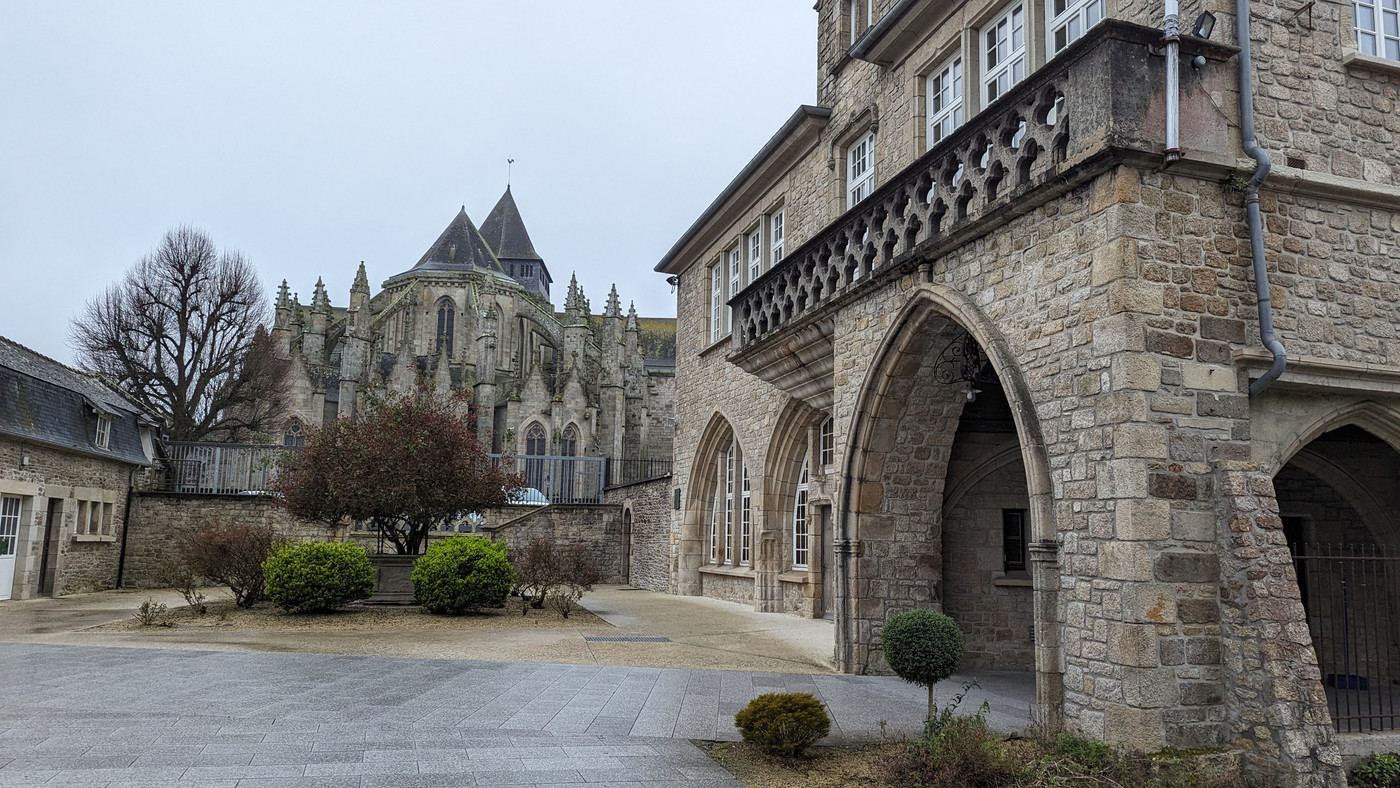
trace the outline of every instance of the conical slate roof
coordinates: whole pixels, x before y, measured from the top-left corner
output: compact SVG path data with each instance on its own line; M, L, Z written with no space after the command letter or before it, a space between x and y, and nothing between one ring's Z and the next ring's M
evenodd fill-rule
M468 216L464 207L414 267L414 271L433 270L464 270L480 269L504 275L504 270L498 259Z
M481 234L499 259L524 260L542 260L534 248L512 195L509 185L504 193L481 226Z

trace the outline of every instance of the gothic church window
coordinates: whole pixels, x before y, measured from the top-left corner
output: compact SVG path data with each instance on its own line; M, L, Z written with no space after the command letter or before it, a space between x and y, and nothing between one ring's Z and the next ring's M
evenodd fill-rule
M564 456L578 456L579 431L574 425L570 424L564 431L562 435L560 454Z
M294 449L302 449L305 445L305 433L304 428L300 421L294 419L288 423L284 431L283 440L283 444L285 448Z
M445 346L447 355L451 356L453 352L453 338L455 331L455 305L449 298L442 298L437 305L437 324L436 339L434 353L441 353Z
M543 427L537 422L532 422L526 431L525 444L525 455L540 456L547 454L547 436Z

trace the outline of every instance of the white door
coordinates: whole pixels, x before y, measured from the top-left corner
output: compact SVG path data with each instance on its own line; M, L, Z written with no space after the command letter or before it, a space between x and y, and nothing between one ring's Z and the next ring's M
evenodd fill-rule
M0 600L7 600L11 598L15 567L21 504L20 497L4 496L0 498Z

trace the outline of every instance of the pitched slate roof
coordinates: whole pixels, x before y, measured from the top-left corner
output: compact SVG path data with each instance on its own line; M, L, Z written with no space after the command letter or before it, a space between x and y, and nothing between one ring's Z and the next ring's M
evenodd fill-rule
M154 422L120 392L97 377L77 371L10 340L0 336L0 434L89 455L143 466L149 464L141 443L140 421ZM97 410L111 418L108 449L100 449L94 444Z
M504 276L505 272L498 259L468 216L464 207L414 267L412 271L467 271L475 269L498 273Z
M481 234L499 259L524 260L543 260L535 251L509 187L494 207L481 227Z

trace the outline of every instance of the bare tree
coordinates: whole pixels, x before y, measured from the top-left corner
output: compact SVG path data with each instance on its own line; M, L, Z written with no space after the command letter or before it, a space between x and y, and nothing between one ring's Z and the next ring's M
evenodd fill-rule
M168 231L156 249L141 258L121 279L91 300L72 324L70 334L81 368L104 375L122 386L151 412L165 417L170 438L177 440L245 440L251 433L272 431L284 412L289 361L278 352L264 325L270 322L270 310L254 268L236 251L219 251L210 237L199 229L184 226Z

